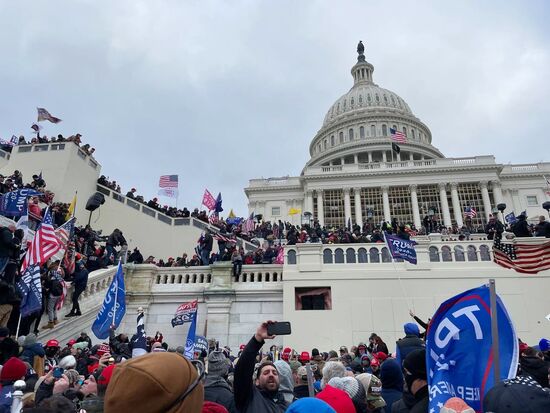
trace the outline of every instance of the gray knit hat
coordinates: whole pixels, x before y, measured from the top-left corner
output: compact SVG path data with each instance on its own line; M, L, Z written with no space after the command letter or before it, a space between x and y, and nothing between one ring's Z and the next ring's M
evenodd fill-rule
M208 375L213 376L226 376L228 372L229 368L229 361L221 350L215 350L210 353L208 357Z

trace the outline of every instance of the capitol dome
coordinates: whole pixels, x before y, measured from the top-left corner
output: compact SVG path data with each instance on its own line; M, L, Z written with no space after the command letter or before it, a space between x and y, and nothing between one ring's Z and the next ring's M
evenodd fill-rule
M373 78L374 66L365 60L363 43L360 42L357 49L358 55L356 64L352 67L351 72L354 82L352 88L332 105L325 116L322 126L313 139L310 145L310 160L305 166L331 166L352 163L368 163L408 160L424 160L444 157L442 153L432 145L432 136L428 127L414 115L408 104L397 94L374 83ZM394 159L391 151L392 131L405 136L406 142L399 143L401 151Z

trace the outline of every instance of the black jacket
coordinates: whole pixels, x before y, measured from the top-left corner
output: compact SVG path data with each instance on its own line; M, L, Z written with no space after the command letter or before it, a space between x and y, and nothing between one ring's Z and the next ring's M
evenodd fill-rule
M19 353L19 346L17 342L9 337L5 337L0 343L0 364L4 364L9 358L13 357L17 357Z
M6 227L2 227L0 230L0 257L13 257L13 250L19 247L20 243L18 239L14 238L12 232Z
M512 231L516 237L530 237L532 236L529 230L528 224L526 220L527 219L518 219L518 221L512 225Z
M415 350L421 349L425 348L425 342L416 335L406 335L404 338L400 339L396 342L397 361L400 366L401 362L406 358L406 356L410 353Z
M256 356L263 344L259 342L253 336L243 351L235 368L234 376L235 404L241 413L277 413L286 411L287 405L283 397L280 393L271 393L261 390L254 385L252 377L254 370Z
M520 359L520 364L523 375L527 374L534 378L542 387L549 387L548 371L550 364L543 360L535 356L521 356Z
M235 400L230 386L221 376L213 376L207 375L204 385L204 400L217 403L223 406L231 413L239 413L235 405Z

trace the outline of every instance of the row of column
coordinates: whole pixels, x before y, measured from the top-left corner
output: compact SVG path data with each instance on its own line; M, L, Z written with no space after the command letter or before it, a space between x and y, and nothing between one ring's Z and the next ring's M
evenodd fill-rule
M447 195L447 183L438 183L442 215L444 225L449 228L452 224L452 220ZM458 183L450 183L454 220L460 228L464 225L463 218L463 213L458 194ZM414 225L419 229L422 225L418 200L417 184L409 185ZM488 220L492 210L488 189L488 181L481 181L480 187L485 214L485 219ZM355 223L361 227L363 224L361 201L361 188L353 188L355 212ZM352 214L351 207L351 188L343 188L344 200L344 206L345 226L351 221ZM391 211L389 199L389 186L382 186L383 213L385 221L391 222ZM316 190L317 202L317 219L322 226L324 223L323 190ZM503 202L503 197L500 183L494 182L492 185L496 204ZM313 190L306 191L305 210L309 211L313 211Z
M392 160L391 156L391 151L376 151L381 152L382 156L382 162L387 162ZM373 152L367 152L368 159L368 163L373 163ZM393 155L395 156L394 161L399 162L401 161L401 153ZM357 152L354 156L354 163L357 164L359 163L358 155ZM341 156L340 161L340 165L345 165L345 158ZM411 152L408 157L408 160L413 161L414 157L413 153ZM331 160L329 163L330 166L334 166L334 160ZM421 155L421 160L425 159L424 155ZM387 152L390 152L388 157Z

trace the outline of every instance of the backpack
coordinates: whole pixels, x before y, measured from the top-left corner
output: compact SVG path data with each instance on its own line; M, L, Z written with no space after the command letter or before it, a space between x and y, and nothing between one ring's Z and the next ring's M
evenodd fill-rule
M63 288L62 284L59 280L55 279L53 279L51 283L50 292L51 295L57 297L61 296L63 293Z

